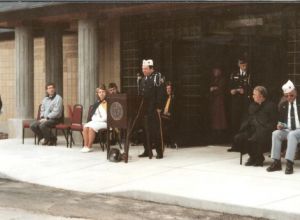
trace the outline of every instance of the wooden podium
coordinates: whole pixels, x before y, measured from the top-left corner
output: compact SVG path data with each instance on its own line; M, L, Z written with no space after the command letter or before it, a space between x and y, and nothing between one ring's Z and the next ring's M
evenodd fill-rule
M129 162L128 161L129 147L129 140L131 136L132 131L136 121L139 107L141 103L141 98L135 95L123 94L116 94L107 96L107 123L108 129L112 128L113 129L117 129L125 131L125 136L126 138L124 148L125 157L124 158L125 163ZM109 133L111 132L106 132L108 133L107 142L107 159L109 152L110 148L110 144Z

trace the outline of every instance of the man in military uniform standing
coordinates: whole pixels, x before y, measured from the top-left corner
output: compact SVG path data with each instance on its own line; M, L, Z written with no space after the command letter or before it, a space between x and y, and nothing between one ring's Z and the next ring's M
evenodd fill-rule
M143 115L140 116L143 120L144 134L143 140L144 148L144 152L138 157L148 157L151 159L153 155L152 152L152 146L156 149L157 154L156 158L159 159L163 158L162 142L161 140L159 115L163 106L163 96L164 92L163 87L163 78L159 72L155 71L153 64L153 60L143 60L142 69L144 75L142 79L138 81L139 95L143 96L144 108Z
M239 59L238 64L239 68L239 72L231 74L230 79L230 83L231 105L231 129L233 137L236 133L237 133L239 129L244 116L247 111L250 100L251 87L250 80L250 75L248 72L248 64L246 60L244 59ZM239 151L239 146L238 146L234 143L232 147L233 148L228 149L229 152L234 151Z

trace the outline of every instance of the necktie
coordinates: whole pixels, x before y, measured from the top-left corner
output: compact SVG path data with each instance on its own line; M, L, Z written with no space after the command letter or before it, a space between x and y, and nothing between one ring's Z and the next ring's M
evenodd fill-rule
M291 129L294 130L296 129L295 115L293 103L292 101L291 106L291 110L290 114L291 120Z

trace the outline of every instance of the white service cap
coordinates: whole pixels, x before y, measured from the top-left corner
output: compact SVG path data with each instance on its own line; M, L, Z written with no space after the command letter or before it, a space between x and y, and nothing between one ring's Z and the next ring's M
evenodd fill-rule
M288 80L282 87L283 93L289 93L295 89L295 87L292 81Z
M143 60L142 66L153 66L153 60L151 59L147 60Z

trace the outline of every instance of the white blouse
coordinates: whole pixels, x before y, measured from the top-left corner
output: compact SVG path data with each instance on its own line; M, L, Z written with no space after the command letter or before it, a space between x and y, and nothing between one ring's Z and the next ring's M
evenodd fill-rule
M107 114L106 107L106 103L101 103L96 110L93 116L92 117L92 121L102 122L106 122L107 120Z

